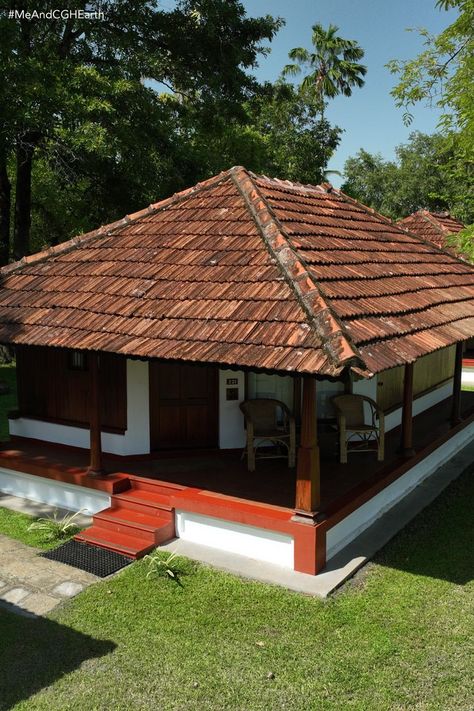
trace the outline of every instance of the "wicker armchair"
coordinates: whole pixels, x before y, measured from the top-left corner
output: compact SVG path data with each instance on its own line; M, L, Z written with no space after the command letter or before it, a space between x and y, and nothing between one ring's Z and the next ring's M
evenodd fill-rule
M267 458L288 457L288 464L291 468L295 466L296 450L295 420L286 404L278 400L272 399L257 399L241 402L240 408L245 418L247 437L246 449L243 454L247 453L247 465L249 471L255 471L255 464L256 458ZM258 449L264 443L269 443L277 446L282 444L286 450L285 454L257 454Z
M340 463L347 463L348 452L362 452L370 450L370 443L375 440L377 444L377 461L384 461L384 414L378 407L374 400L366 396L354 394L345 394L332 398L332 402L336 410L339 434ZM369 403L371 420L370 424L365 423L364 403ZM349 447L350 443L354 446Z

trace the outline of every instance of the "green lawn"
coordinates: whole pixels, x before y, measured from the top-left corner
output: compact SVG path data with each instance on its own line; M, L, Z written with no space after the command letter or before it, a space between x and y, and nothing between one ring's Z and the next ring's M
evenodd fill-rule
M2 507L0 498L0 533L32 546L46 550L56 547L72 536L67 536L59 540L46 541L44 533L36 531L28 532L28 527L37 518ZM1 576L1 562L0 564L0 578Z
M474 469L466 473L389 545L344 590L326 602L262 584L246 581L186 561L182 588L167 579L147 580L145 563L135 563L111 580L95 585L44 620L30 620L0 611L0 708L91 711L144 709L197 711L340 710L472 710L474 706L474 583L474 529L473 522Z
M473 524L474 474L473 467L376 557L360 574L332 599L323 601L237 578L184 560L183 588L165 579L147 580L145 562L135 563L111 580L95 585L45 619L26 619L0 610L0 708L89 711L151 709L159 711L326 711L352 709L363 711L472 711L474 707L474 581L474 528ZM40 541L26 533L29 518L0 509L0 532L40 546Z

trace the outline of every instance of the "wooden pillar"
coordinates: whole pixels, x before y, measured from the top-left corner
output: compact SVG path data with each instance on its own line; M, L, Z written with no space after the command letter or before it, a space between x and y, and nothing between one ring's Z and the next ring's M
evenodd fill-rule
M405 365L404 378L404 386L401 429L402 427L401 446L401 450L405 457L412 457L415 453L413 446L413 381L414 363L408 363Z
M320 460L317 436L316 389L316 381L314 377L307 376L303 377L303 392L301 422L301 433L300 446L298 450L296 492L295 510L298 516L313 518L320 504Z
M299 376L295 376L293 379L293 410L295 418L296 425L299 427L301 423L301 412L302 378Z
M88 469L88 476L100 476L104 474L102 462L101 437L101 418L100 414L101 410L100 380L99 365L99 357L97 353L90 353L88 357L89 369L89 414L90 436L90 463Z
M451 421L451 425L455 426L461 422L461 398L462 376L462 371L463 349L464 343L459 341L456 345L455 362L453 385L453 387Z

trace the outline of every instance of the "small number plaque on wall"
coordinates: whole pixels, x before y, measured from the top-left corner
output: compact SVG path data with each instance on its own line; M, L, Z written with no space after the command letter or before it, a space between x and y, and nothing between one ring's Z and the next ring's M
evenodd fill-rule
M226 400L229 401L233 401L238 400L239 396L239 392L238 388L227 388L226 391Z
M226 380L226 384L229 385L238 385L238 379L236 378L229 378Z

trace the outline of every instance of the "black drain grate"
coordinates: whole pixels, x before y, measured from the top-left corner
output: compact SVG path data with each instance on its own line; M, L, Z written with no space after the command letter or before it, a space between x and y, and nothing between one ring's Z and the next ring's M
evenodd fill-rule
M133 562L133 559L115 552L85 543L83 543L73 540L71 540L56 548L48 551L39 555L45 558L63 563L90 573L102 578L109 576Z

